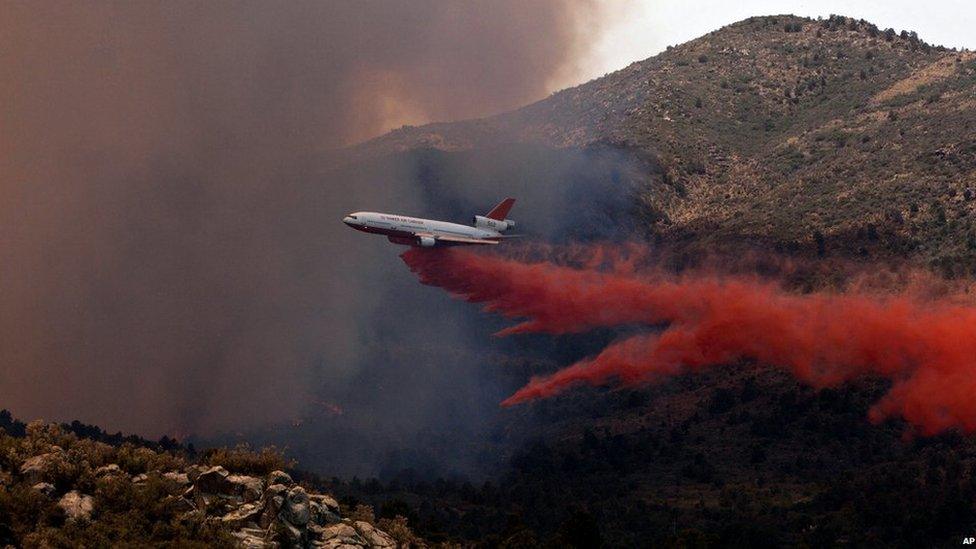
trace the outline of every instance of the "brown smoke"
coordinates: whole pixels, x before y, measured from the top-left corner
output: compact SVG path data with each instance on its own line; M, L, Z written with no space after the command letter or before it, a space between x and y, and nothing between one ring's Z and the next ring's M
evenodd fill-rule
M338 382L354 370L362 311L374 311L378 276L369 273L389 260L377 249L365 249L354 271L337 258L355 244L337 216L377 201L417 206L405 186L378 180L374 188L349 188L324 176L319 161L328 148L371 136L401 122L481 116L543 97L553 80L567 77L601 15L588 1L458 2L9 2L0 11L0 281L0 404L23 417L75 418L150 435L231 427L292 417L307 402L312 364L324 364L320 377Z

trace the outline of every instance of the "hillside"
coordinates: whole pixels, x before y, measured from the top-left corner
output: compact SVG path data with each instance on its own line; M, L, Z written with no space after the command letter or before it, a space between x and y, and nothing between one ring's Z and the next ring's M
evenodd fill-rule
M819 20L777 15L742 21L521 109L484 119L403 128L348 150L343 174L360 185L394 167L417 182L425 198L466 205L450 188L497 186L495 192L529 192L534 184L559 205L568 188L577 200L564 226L573 228L570 239L604 238L606 218L590 218L598 194L574 195L578 187L605 193L608 188L589 184L590 176L638 188L637 207L618 209L607 217L627 229L625 238L661 243L678 257L730 256L740 247L787 255L829 278L844 278L840 265L922 264L947 277L976 275L976 55L929 45L915 35L841 17ZM868 406L889 387L885 381L869 379L818 392L759 364L740 364L708 373L681 376L655 386L625 390L585 389L499 413L480 452L507 459L503 471L488 482L418 478L416 466L385 474L384 482L332 481L334 492L375 503L399 501L427 539L483 540L487 546L539 546L565 544L623 546L929 546L959 542L976 520L976 443L954 432L934 438L911 438L898 421L874 425L867 420ZM542 342L534 338L517 344L522 354L492 367L514 390L532 375L551 372L613 339L614 334ZM594 172L579 176L581 163Z
M780 250L833 251L856 256L912 256L944 269L947 274L972 271L976 238L971 222L976 181L976 54L930 46L913 33L882 30L869 23L838 17L822 20L781 16L752 18L721 29L623 69L511 113L478 120L403 128L354 148L352 159L366 159L424 147L450 151L479 149L505 143L531 143L560 148L583 148L600 143L656 157L665 169L664 185L648 185L644 198L664 214L644 228L657 235L704 244L717 241L753 241L776 245Z
M579 335L488 338L507 321L418 285L404 269L390 268L391 286L378 293L362 367L347 386L316 378L323 399L294 421L196 442L218 448L200 451L167 438L157 442L108 434L87 425L22 424L0 412L0 546L348 546L633 547L930 546L956 544L976 526L976 441L957 432L914 438L897 419L873 425L867 411L891 383L874 377L817 392L781 371L750 362L669 378L655 385L614 389L584 387L538 402L500 409L497 403L531 379L592 355L622 334L610 329ZM482 119L402 128L329 157L324 169L369 201L384 200L429 218L465 215L505 194L519 197L519 230L548 243L611 240L646 241L676 268L707 256L729 259L739 248L758 249L750 273L790 264L785 286L802 292L878 264L923 264L950 278L976 275L976 55L929 45L916 36L837 16L822 20L779 16L750 18L520 109ZM287 448L287 454L219 446L245 440ZM352 272L363 264L347 256Z
M13 420L5 409L0 415L0 544L19 547L106 547L110 546L247 547L369 547L382 548L423 546L424 542L411 533L404 519L395 516L378 521L390 534L374 526L373 510L364 506L345 508L329 495L315 492L311 486L294 481L283 469L290 465L276 450L215 449L199 454L168 439L155 444L136 437L107 436L98 428L74 423L70 427L38 421L26 424Z

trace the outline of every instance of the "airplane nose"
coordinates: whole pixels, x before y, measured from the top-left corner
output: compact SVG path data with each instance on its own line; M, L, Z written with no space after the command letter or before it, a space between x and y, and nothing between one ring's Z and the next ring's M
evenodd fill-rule
M343 218L343 223L344 223L349 226L353 226L354 224L354 220L351 216L347 216Z

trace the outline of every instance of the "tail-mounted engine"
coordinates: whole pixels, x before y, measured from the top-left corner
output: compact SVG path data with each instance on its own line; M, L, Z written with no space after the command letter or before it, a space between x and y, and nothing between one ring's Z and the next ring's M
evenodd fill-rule
M487 230L492 230L501 232L515 227L516 223L515 221L507 219L503 220L498 220L482 216L473 216L473 223L476 228Z

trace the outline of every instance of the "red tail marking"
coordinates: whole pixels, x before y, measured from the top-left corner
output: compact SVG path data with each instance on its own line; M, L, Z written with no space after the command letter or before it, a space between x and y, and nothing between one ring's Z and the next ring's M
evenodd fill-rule
M505 220L515 202L515 198L506 198L486 214L488 218L501 221Z

